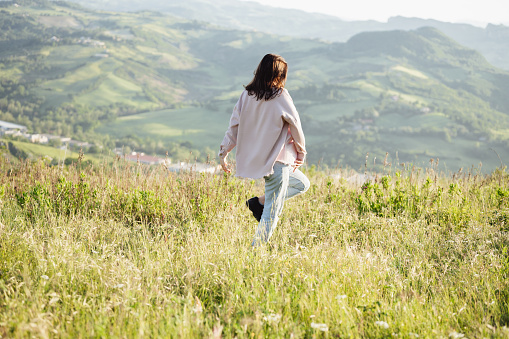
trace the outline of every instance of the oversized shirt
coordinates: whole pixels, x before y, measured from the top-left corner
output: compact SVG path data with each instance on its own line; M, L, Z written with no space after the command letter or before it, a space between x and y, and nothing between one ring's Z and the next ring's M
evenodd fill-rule
M305 138L303 133L299 115L287 90L283 89L279 95L267 101L263 99L258 100L254 94L250 96L246 90L241 95L232 113L229 127L221 144L219 156L224 158L237 145L236 158L236 176L258 179L273 173L273 166L276 161L288 164L293 164L296 158L304 159L306 153L305 146Z

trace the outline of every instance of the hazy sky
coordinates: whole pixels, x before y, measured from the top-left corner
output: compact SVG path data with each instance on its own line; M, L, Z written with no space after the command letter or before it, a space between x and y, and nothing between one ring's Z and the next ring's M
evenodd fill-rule
M346 20L363 20L372 19L384 22L390 17L399 15L409 17L429 18L449 22L466 22L480 26L484 26L488 23L509 25L509 0L351 0L347 1L335 0L252 0L269 6L299 9L310 12L324 13L336 16Z

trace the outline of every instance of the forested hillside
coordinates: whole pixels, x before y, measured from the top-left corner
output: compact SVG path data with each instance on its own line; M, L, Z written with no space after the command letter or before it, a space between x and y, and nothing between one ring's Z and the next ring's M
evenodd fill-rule
M334 43L221 28L202 22L185 20L171 15L152 12L120 13L92 11L67 2L19 1L17 6L6 1L0 11L0 119L27 125L31 131L67 135L91 141L106 148L122 147L181 158L193 149L193 156L202 159L213 156L227 126L230 113L244 85L248 83L260 58L267 52L281 53L290 64L288 88L302 117L309 148L309 162L357 168L364 166L366 153L380 165L388 151L388 162L423 164L434 158L451 170L483 163L483 168L490 169L500 165L499 155L504 163L509 157L509 74L490 65L482 55L457 43L436 29L424 28L416 30L362 33L353 37L347 43Z

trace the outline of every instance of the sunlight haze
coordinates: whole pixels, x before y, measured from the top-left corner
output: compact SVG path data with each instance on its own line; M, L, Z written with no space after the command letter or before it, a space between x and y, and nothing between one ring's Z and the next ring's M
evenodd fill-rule
M394 0L385 1L361 0L347 3L338 1L322 0L309 1L305 0L256 0L256 2L266 5L277 7L298 9L311 12L333 15L345 20L374 20L384 22L389 18L394 16L417 17L425 19L434 19L439 21L468 23L479 26L484 26L488 23L509 25L509 1L492 0L478 1L448 0L449 1L438 0L420 1Z

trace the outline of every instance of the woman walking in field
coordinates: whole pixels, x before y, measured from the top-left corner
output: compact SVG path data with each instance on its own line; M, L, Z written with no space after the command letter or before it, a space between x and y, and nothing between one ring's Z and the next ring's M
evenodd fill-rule
M303 164L306 153L305 146L305 140L300 121L299 115L288 92L284 87L286 81L288 67L286 62L280 55L266 54L259 64L252 81L246 86L235 107L232 114L229 127L221 144L219 155L222 167L225 172L230 173L227 160L227 155L237 145L236 158L237 167L236 176L258 179L263 177L265 181L265 192L263 196L251 198L246 203L259 223L252 245L256 246L268 242L276 227L279 217L282 212L285 200L304 192L308 189L310 184L308 179L298 168Z

